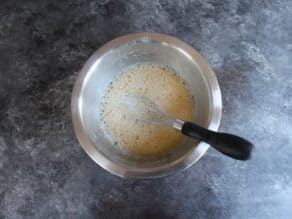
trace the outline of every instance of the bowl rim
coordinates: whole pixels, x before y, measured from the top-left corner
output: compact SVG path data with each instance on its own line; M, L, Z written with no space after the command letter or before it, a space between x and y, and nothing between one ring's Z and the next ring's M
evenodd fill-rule
M79 142L88 155L93 160L101 167L115 175L128 178L155 178L164 176L184 170L188 168L196 162L205 154L209 147L209 145L203 142L199 142L195 148L174 162L169 164L153 168L141 168L118 165L110 160L96 149L96 148L85 131L83 125L80 107L80 100L83 87L87 74L95 62L108 51L129 42L145 38L174 47L196 62L200 70L201 74L203 74L209 87L211 106L211 111L207 128L216 131L218 130L220 124L222 112L222 100L220 88L215 74L212 69L200 54L196 50L186 43L172 36L153 32L141 32L137 33L133 33L121 36L110 41L95 51L83 66L75 82L72 93L71 102L71 113L74 130Z

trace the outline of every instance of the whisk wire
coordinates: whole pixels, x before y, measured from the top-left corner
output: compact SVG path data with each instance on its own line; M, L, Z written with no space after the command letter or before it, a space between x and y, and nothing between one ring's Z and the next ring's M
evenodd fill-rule
M127 110L133 119L139 120L139 121L157 125L168 126L173 127L173 125L176 119L172 118L169 114L164 111L156 104L151 100L143 96L126 96L121 99L120 104L122 106Z

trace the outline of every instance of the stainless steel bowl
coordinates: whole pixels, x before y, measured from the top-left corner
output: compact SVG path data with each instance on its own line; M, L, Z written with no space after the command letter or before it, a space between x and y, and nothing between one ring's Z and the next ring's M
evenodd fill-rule
M103 126L100 120L99 106L105 93L107 87L116 75L120 73L122 69L137 63L149 62L167 66L175 70L188 84L195 99L195 122L212 130L217 130L220 123L222 106L220 89L215 74L209 66L199 54L191 47L185 43L173 37L157 33L136 33L123 36L113 40L106 44L95 52L85 64L78 77L74 86L71 105L72 113L72 118L75 131L80 143L89 156L98 164L105 169L114 174L122 177L141 178L151 178L163 176L183 170L189 167L197 161L207 150L209 146L205 143L201 142L197 142L187 138L173 151L161 157L137 160L130 157L120 152L117 148L113 146L111 141L104 132Z

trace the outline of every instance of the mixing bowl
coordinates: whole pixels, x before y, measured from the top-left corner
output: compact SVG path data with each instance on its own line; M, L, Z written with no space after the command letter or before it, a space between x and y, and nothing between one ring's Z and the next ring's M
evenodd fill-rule
M195 111L194 122L202 126L212 130L217 131L220 123L222 106L220 89L215 74L203 58L191 47L177 38L162 34L144 32L146 33L136 33L122 36L107 43L95 52L84 65L76 81L73 89L71 106L73 123L76 135L80 143L89 156L99 165L108 171L114 174L122 177L139 178L152 178L166 175L180 171L189 167L202 157L209 147L206 143L195 141L186 137L174 150L158 157L148 157L134 158L121 152L118 148L114 146L109 136L105 133L103 124L100 117L100 104L105 94L107 87L122 70L132 65L139 63L150 63L162 65L172 68L186 81L195 100Z

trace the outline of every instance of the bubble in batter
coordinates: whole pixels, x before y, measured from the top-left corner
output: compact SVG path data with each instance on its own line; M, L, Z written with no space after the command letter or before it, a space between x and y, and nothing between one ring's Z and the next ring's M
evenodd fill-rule
M108 133L114 139L114 145L118 146L125 153L133 155L160 155L174 149L181 142L183 137L181 133L171 128L143 123L133 120L125 109L119 107L119 100L124 96L144 96L150 99L167 112L174 117L184 120L193 120L194 112L194 100L184 80L180 78L176 72L170 68L165 67L153 64L138 64L130 67L117 76L115 80L110 84L108 88L102 104L101 117Z

